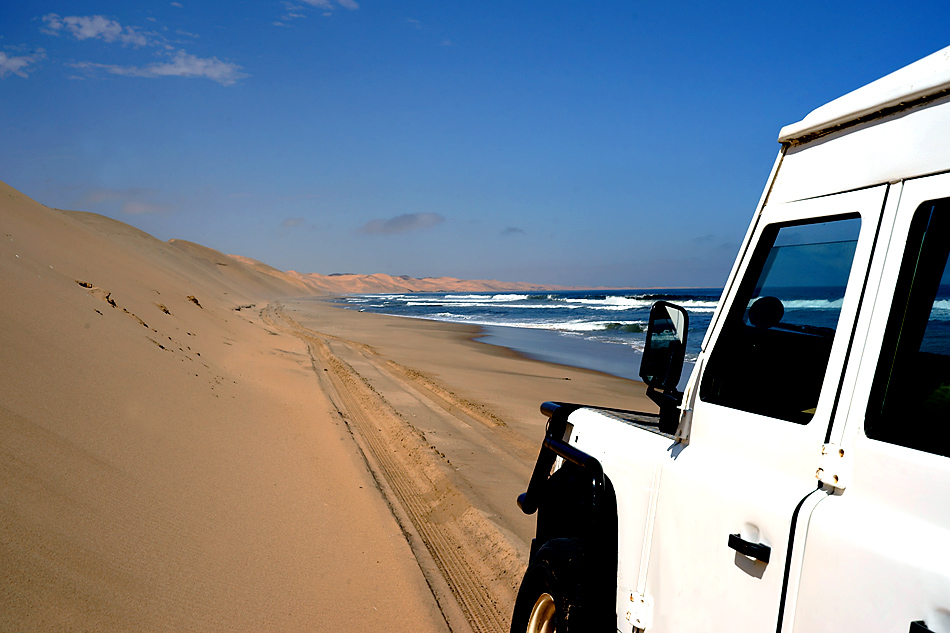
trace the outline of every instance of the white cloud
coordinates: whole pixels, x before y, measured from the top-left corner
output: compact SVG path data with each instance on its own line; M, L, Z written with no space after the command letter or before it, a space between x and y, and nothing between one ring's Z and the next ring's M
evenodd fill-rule
M316 8L322 10L323 17L331 17L336 9L341 7L352 11L359 9L359 4L354 0L301 0L294 2L287 0L283 0L281 4L284 6L285 12L276 20L272 22L272 26L288 27L292 21L305 18L307 17L307 6Z
M32 69L27 69L28 66L42 60L45 56L43 49L38 49L36 52L30 55L11 57L0 50L0 78L4 78L11 73L23 78L27 78L29 73Z
M414 213L400 215L387 220L377 219L369 222L357 230L358 233L367 234L398 234L431 227L444 222L445 218L439 214L433 213Z
M146 34L134 27L124 27L116 21L112 20L100 15L90 16L72 16L62 17L57 14L52 13L45 15L42 19L46 27L43 31L48 34L57 35L64 33L71 34L76 40L98 39L107 42L118 42L124 45L131 45L137 47L144 47L153 43Z
M322 9L328 12L331 12L337 8L340 7L350 10L355 10L359 9L359 5L355 0L302 0L305 4ZM328 13L323 14L328 16Z
M216 57L198 57L176 48L164 37L154 32L146 32L135 27L123 26L118 22L100 15L88 16L61 16L51 12L41 18L46 26L40 30L48 34L55 35L67 34L78 40L96 40L133 46L137 48L148 46L164 49L160 55L167 57L167 61L162 61L142 66L110 64L91 62L74 62L66 65L90 74L99 71L121 76L154 77L182 77L207 78L224 85L232 85L239 80L248 77L236 63L222 61ZM178 30L179 35L198 39L198 34ZM180 7L179 3L171 3Z
M207 78L224 85L232 85L241 79L249 76L241 71L242 67L234 63L221 61L215 57L201 58L189 54L183 50L179 50L174 53L170 61L154 63L146 66L125 66L84 62L71 63L67 66L90 72L101 70L114 75L153 78L170 76L192 78Z
M220 61L216 57L202 58L187 54L184 50L178 50L170 62L153 64L144 68L143 76L168 76L191 77L204 77L225 85L232 85L238 80L248 76L240 72L241 67L233 63Z
M304 12L306 8L296 3L285 0L280 4L282 4L285 10L284 14L280 16L279 20L272 23L275 26L289 26L288 22L290 22L294 20L306 18L307 16Z

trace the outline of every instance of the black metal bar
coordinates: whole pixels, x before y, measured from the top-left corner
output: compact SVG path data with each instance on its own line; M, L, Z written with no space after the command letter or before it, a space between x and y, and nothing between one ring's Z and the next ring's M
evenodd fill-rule
M649 422L647 421L639 422L645 425L654 426L659 424L658 414L648 412L612 407L585 404L581 404L554 402L546 402L541 405L541 412L546 416L550 418L559 408L566 407L571 407L570 412L575 410L581 408L625 414L630 414L638 416L658 418L655 421Z
M542 489L551 473L556 457L559 456L580 467L591 476L592 504L596 508L603 495L604 487L604 476L602 467L598 460L563 441L568 416L582 406L566 403L546 402L541 405L541 412L550 418L545 437L526 492L518 496L518 504L523 512L530 515L537 511Z
M591 504L593 508L597 508L603 495L604 485L604 474L601 464L597 459L562 441L546 437L542 445L559 456L580 467L591 476Z
M760 543L753 543L744 539L738 534L729 534L728 546L736 551L740 554L750 557L765 563L770 562L770 547Z
M564 403L554 402L547 401L541 404L540 409L541 411L546 417L551 418L564 406ZM576 405L567 405L570 406L578 406Z
M527 490L518 497L518 505L525 514L532 514L537 511L541 492L545 482L549 476L555 460L556 455L542 444ZM546 437L563 437L567 422L567 417L579 407L572 405L565 406L560 403L546 402L541 405L541 412L550 419L547 424Z

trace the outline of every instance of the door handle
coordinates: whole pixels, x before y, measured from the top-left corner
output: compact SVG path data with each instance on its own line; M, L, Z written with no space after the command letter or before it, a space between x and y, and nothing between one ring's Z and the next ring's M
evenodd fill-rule
M728 546L741 554L755 559L764 563L768 563L770 559L770 554L771 548L767 545L759 543L753 543L745 540L738 534L729 534Z

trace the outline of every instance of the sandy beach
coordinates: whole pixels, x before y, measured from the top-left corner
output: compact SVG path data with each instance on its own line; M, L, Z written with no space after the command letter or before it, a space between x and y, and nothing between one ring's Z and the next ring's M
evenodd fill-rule
M472 341L478 330L466 326L376 315L336 308L300 277L186 242L164 242L103 216L50 209L0 183L0 501L0 631L200 631L334 631L378 627L396 631L505 631L533 531L533 518L521 514L514 501L528 480L545 426L537 406L546 399L589 403L652 411L640 383L526 359L508 350Z

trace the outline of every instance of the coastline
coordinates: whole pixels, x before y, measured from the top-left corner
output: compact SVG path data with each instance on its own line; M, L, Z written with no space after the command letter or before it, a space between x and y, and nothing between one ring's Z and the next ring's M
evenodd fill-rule
M389 312L376 306L372 310L363 308L361 303L345 300L350 297L372 301L374 295L362 293L354 295L331 295L321 300L327 304L343 310L440 323L454 323L474 329L473 341L505 349L526 359L596 372L607 376L640 382L640 362L644 354L637 345L612 339L599 338L583 331L562 330L556 327L539 327L479 321L469 322L435 317L422 314L401 314L397 311ZM688 359L684 364L679 386L680 390L684 389L694 364ZM473 298L471 293L437 293L449 300L455 296ZM699 341L703 332L694 332ZM624 293L637 290L624 289Z
M410 316L373 312L378 315L399 319L420 320L429 322L454 324L470 330L469 338L474 342L500 348L523 359L591 371L606 376L641 382L638 371L642 352L632 347L588 339L578 336L569 336L555 330L525 328L514 326L458 323L421 316ZM365 313L355 305L335 300L342 295L332 295L313 299L342 310Z
M535 360L582 368L640 382L639 370L650 311L656 301L670 301L686 308L690 315L687 349L687 366L699 353L703 339L721 295L721 289L710 288L691 290L679 288L663 288L651 293L631 288L608 292L575 291L535 293L430 293L423 295L397 293L336 295L328 301L339 307L364 312L477 326L482 329L477 341L508 348ZM683 371L679 388L684 389L690 371Z
M515 419L537 419L538 425L528 423L529 434L544 426L544 418L539 412L540 403L549 400L569 401L627 409L654 411L656 406L645 396L645 385L637 378L629 378L603 371L533 357L529 352L483 340L490 335L486 326L464 324L418 318L358 311L322 296L283 300L290 307L310 313L322 322L316 327L387 351L392 357L438 369L459 389L478 391L480 400L495 401L495 406ZM526 380L524 385L508 386L503 379L484 380L494 371L502 375L515 375ZM451 350L458 354L471 354L452 362L439 357L448 354ZM535 438L539 443L544 431ZM518 366L516 372L508 366Z

